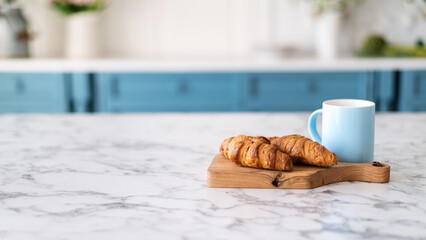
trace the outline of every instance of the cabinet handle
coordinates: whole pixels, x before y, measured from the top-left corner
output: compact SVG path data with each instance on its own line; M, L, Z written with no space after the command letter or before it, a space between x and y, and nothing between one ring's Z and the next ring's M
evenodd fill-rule
M253 98L256 98L258 95L258 89L259 81L257 77L254 77L250 79L250 84L249 88L250 94Z
M419 75L418 74L415 76L414 83L414 94L417 96L421 95L420 94L420 83L421 79Z
M189 89L189 87L187 81L183 79L184 80L180 80L178 88L178 92L181 94L185 94L188 93Z
M115 77L114 77L111 82L111 95L115 97L118 97L119 95L119 88L118 79Z
M25 90L25 86L22 80L23 79L18 78L15 82L15 87L16 91L18 94L22 94Z
M309 79L307 88L308 92L313 93L315 93L317 90L317 86L315 80L310 80Z

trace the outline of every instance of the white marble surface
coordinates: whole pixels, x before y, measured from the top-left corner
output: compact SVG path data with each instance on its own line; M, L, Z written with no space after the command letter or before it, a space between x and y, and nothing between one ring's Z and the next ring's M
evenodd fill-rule
M426 70L426 59L405 58L346 58L326 61L315 59L289 59L265 61L245 60L164 60L142 59L102 59L80 60L58 59L8 59L0 60L0 71L3 72L245 72L274 71L355 71L378 70Z
M206 187L206 171L222 140L227 137L238 134L265 135L307 134L306 125L308 114L164 114L112 115L0 115L0 240L38 239L218 239L426 239L426 114L378 114L376 120L376 160L391 165L391 181L386 184L354 182L338 183L310 190L244 189L214 189Z

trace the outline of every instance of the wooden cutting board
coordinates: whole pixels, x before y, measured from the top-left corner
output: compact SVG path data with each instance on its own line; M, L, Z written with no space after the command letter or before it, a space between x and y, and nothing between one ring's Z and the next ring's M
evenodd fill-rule
M220 154L215 156L208 169L207 180L207 186L217 188L272 188L295 189L309 189L314 188L328 184L337 182L350 181L358 181L380 183L389 182L390 172L390 165L379 163L350 163L340 162L335 166L327 168L302 165L295 165L293 171L281 171L269 170L238 166Z

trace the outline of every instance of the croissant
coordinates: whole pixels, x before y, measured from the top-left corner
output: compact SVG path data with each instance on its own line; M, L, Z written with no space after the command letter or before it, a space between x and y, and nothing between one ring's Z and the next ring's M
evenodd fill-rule
M223 141L220 147L220 152L226 157L236 164L243 166L276 170L286 170L291 171L293 168L293 162L290 156L282 152L275 146L271 145L268 139L264 137L253 137L241 135L235 137L231 137Z
M290 136L276 137L272 137L268 138L272 145L276 146L283 152L289 155L294 159L293 163L300 163L324 167L329 167L337 164L337 159L336 154L327 150L324 146L305 137L300 135L288 135Z

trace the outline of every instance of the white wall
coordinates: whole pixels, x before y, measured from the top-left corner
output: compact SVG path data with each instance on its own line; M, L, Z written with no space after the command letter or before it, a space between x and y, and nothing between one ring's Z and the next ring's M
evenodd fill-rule
M309 10L308 0L110 0L108 8L102 13L102 26L105 56L112 57L131 57L176 59L187 58L219 59L228 58L246 58L255 55L258 50L270 46L277 48L300 49L306 52L312 52L314 20ZM421 8L415 4L407 4L405 0L364 0L351 10L345 21L343 31L350 51L358 47L363 38L371 32L384 34L391 41L411 44L418 38L426 39L426 14L422 15ZM33 55L37 57L57 57L62 55L64 18L50 9L46 0L24 0L26 12L37 37L32 44Z
M355 43L360 43L364 37L373 32L383 34L390 42L412 44L419 38L426 42L426 3L421 0L414 0L414 3L410 3L406 0L364 0L361 5L354 9L348 22L348 26L352 31L352 37Z
M238 8L241 4L239 0L181 0L177 1L169 0L125 0L111 2L111 6L105 12L105 26L104 30L107 42L108 55L132 57L161 57L165 58L230 57L238 52L238 45L240 31L239 12Z
M64 22L62 18L55 12L51 10L48 6L47 1L41 0L26 0L21 4L24 8L25 14L29 21L30 28L34 35L34 41L33 39L30 46L32 56L41 57L57 57L62 55L63 37L64 32L63 27Z

